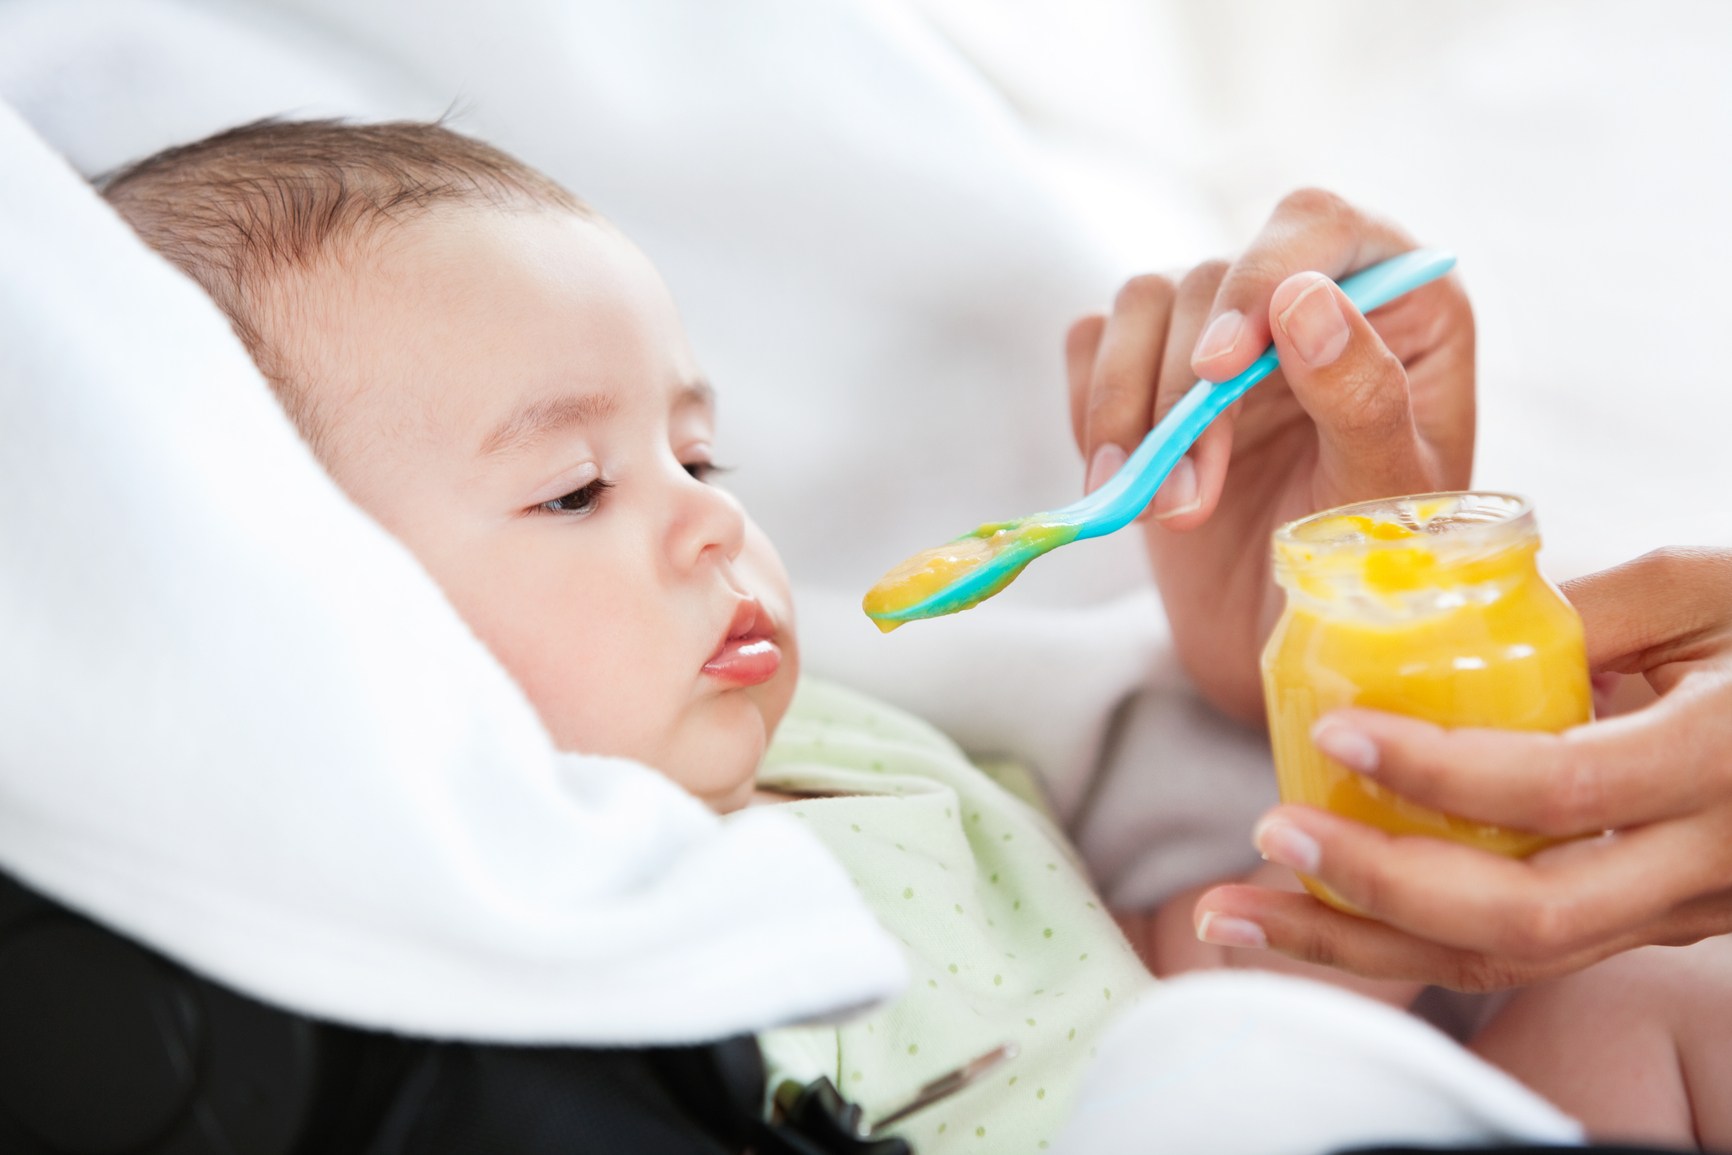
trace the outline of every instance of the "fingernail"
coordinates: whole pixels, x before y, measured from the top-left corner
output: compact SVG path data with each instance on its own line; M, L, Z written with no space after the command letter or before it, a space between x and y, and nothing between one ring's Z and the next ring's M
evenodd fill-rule
M1204 330L1195 347L1192 359L1193 363L1209 361L1229 353L1236 347L1244 328L1244 317L1238 310L1229 310L1216 317Z
M1321 752L1350 769L1361 774L1374 774L1378 767L1379 752L1375 743L1366 735L1336 722L1325 720L1319 722L1313 727L1311 735L1313 743Z
M1304 361L1314 369L1330 365L1345 350L1350 338L1349 326L1327 278L1320 276L1278 316L1278 323Z
M1259 949L1266 949L1268 944L1265 932L1257 923L1247 920L1208 912L1203 914L1196 928L1196 935L1200 941L1218 946Z
M1085 494L1093 491L1110 479L1127 460L1127 454L1124 449L1114 443L1107 443L1098 447L1091 459L1085 481Z
M1200 507L1202 500L1195 467L1190 456L1181 457L1174 466L1152 502L1152 517L1156 520L1163 520L1193 511Z
M1320 862L1321 852L1319 844L1309 835L1285 819L1274 818L1261 821L1253 832L1253 843L1265 859L1303 873L1315 873Z

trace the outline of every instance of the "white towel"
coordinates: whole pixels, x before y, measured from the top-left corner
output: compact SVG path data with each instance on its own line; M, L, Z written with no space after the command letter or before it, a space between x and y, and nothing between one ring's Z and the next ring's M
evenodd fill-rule
M857 899L844 873L797 824L760 811L723 822L651 770L621 761L557 754L522 693L466 628L413 557L344 498L301 444L221 316L197 287L146 250L71 170L0 104L0 865L29 884L207 974L269 1001L358 1025L478 1039L612 1043L701 1040L850 1007L890 994L901 982L901 956Z
M1009 756L1038 769L1108 895L1136 905L1255 862L1246 831L1273 789L1265 748L1207 713L1178 670L1129 532L1049 554L983 611L882 636L859 612L859 595L896 558L976 524L1070 501L1082 478L1064 423L1060 341L1070 318L1106 303L1128 266L1057 193L1037 140L1010 101L909 4L738 0L723 13L707 0L506 0L486 6L378 0L360 6L325 0L10 0L0 4L0 95L88 173L262 114L432 117L455 105L458 127L515 149L616 219L668 277L706 371L721 391L720 458L740 467L727 481L776 539L795 581L807 668L926 716L975 752ZM1207 251L1215 227L1183 204L1144 198L1145 211Z

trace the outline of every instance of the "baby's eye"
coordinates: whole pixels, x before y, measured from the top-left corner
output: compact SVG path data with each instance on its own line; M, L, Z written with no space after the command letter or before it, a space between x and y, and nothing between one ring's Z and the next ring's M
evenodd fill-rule
M603 493L612 487L613 483L597 478L582 487L555 499L542 503L536 507L536 511L566 515L584 515L594 512L600 505Z
M729 472L728 468L709 461L693 461L682 464L685 471L696 480L703 482L708 482L718 475Z

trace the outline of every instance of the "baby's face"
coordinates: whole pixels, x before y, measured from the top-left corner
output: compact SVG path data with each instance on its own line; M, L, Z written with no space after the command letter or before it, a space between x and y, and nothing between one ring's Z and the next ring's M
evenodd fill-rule
M747 802L758 762L792 695L797 665L787 578L771 545L730 495L710 484L714 410L666 289L643 255L608 228L561 212L445 208L391 229L361 255L310 274L290 316L300 344L275 342L314 391L313 402L331 430L326 465L348 493L417 555L470 625L522 685L560 748L634 758L662 771L719 811Z

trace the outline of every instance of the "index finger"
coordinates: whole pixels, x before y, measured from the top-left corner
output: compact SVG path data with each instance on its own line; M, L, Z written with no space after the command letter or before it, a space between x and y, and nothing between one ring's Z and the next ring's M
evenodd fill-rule
M1195 373L1206 379L1220 382L1244 370L1272 342L1269 307L1275 288L1295 272L1317 271L1337 280L1348 273L1417 247L1413 238L1394 225L1359 210L1335 194L1316 189L1303 189L1285 196L1259 234L1230 267L1218 289L1190 362Z
M1561 958L1650 926L1684 904L1724 891L1732 862L1732 813L1725 810L1550 847L1526 859L1509 858L1476 847L1426 837L1394 835L1321 810L1288 804L1269 812L1259 821L1254 839L1267 858L1320 880L1353 908L1396 927L1446 945L1532 961Z
M1302 961L1329 966L1370 979L1420 981L1462 991L1494 991L1573 971L1615 952L1655 940L1633 932L1574 953L1543 960L1518 959L1485 951L1449 946L1381 922L1339 912L1308 895L1239 884L1214 888L1199 898L1193 918L1200 939L1213 943L1212 927L1227 922L1255 929L1268 948Z
M1313 740L1322 752L1404 797L1462 817L1562 838L1631 826L1698 811L1732 794L1732 696L1724 679L1704 669L1684 677L1667 695L1637 713L1580 726L1560 734L1469 728L1451 730L1409 718L1356 708L1327 714L1313 730Z

